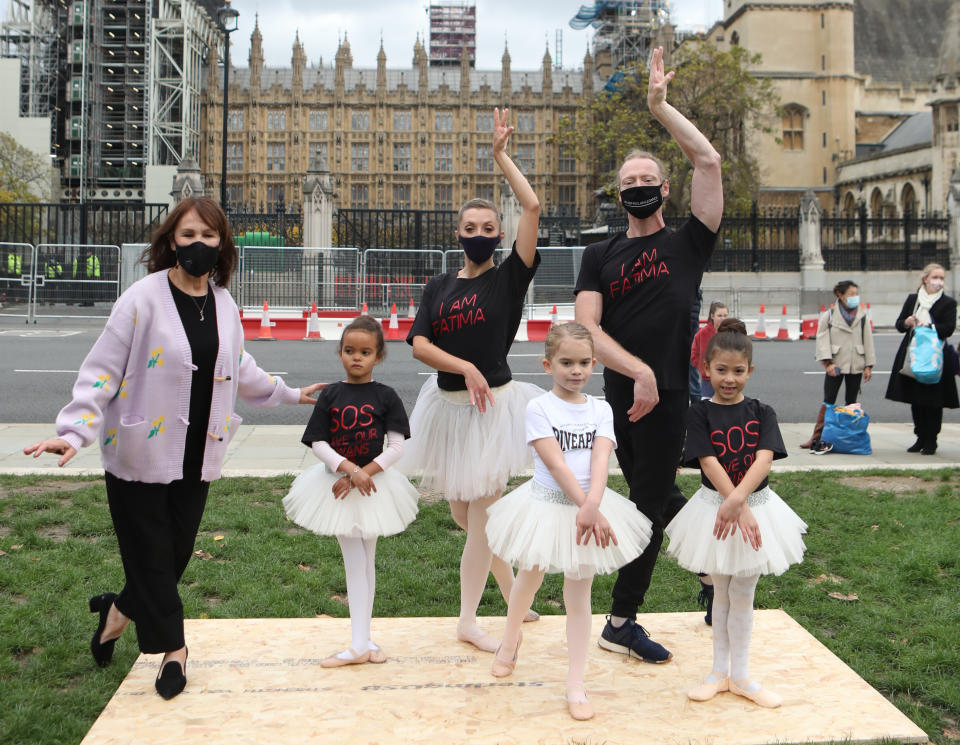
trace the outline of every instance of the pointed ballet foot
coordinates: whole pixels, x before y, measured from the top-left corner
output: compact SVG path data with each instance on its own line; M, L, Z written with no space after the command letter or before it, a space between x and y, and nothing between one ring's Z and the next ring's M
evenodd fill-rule
M368 650L361 654L351 648L346 651L352 656L349 658L343 658L335 654L321 660L320 665L324 668L335 668L349 665L362 664L367 663L370 659L372 653Z
M718 676L716 680L707 680L688 691L687 695L690 700L701 702L708 701L721 692L726 692L730 690L728 677L725 675L721 677Z
M518 657L518 653L523 637L521 632L511 661L505 661L499 657L502 645L498 646L495 652L491 672L494 677L507 677L513 673Z
M457 634L457 639L463 642L470 643L478 649L485 652L494 653L498 649L499 645L496 639L478 627L474 627L470 632L464 632L458 625Z
M761 687L754 690L750 690L752 681L748 680L736 682L729 681L729 691L739 696L749 699L761 707L770 708L776 708L782 705L783 700L781 696L773 692Z
M527 611L522 623L528 623L535 622L540 620L540 614L535 611L531 609Z

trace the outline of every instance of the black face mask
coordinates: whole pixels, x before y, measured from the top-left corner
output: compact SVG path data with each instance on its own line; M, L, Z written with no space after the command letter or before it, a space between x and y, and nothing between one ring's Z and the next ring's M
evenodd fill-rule
M663 197L660 190L662 185L644 185L627 188L620 191L621 202L628 213L639 219L644 219L653 215L661 206L663 202Z
M184 271L195 277L201 277L209 273L217 264L219 257L219 244L211 246L200 241L196 241L188 245L184 246L177 245L176 250L177 261Z
M473 262L477 264L482 264L488 260L493 254L500 242L499 236L486 236L480 235L469 237L458 235L458 240L462 247L467 257Z

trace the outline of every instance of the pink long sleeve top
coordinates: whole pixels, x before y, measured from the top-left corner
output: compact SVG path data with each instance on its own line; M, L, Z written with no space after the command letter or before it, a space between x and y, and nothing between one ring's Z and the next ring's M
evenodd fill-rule
M81 365L71 401L59 413L56 424L58 436L77 449L100 438L103 468L121 479L151 483L166 483L181 479L193 372L190 347L168 283L168 270L161 270L136 282L116 301L105 328ZM233 410L237 396L253 406L266 407L299 401L299 390L288 387L279 377L267 375L243 349L243 331L237 307L227 289L210 285L216 308L219 347L214 372L214 383L201 479L208 482L219 478L227 447L242 420Z

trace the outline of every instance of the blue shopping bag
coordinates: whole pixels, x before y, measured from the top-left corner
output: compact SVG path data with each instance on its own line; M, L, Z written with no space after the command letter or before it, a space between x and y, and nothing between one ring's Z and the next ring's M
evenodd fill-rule
M826 408L823 430L820 439L833 445L832 452L837 453L868 455L872 453L870 437L868 432L869 416L857 404L854 408L845 406L825 404Z
M899 373L912 377L918 382L924 384L934 384L939 382L943 371L944 363L943 347L944 343L938 336L936 329L925 326L917 326L913 331L906 353L904 364Z

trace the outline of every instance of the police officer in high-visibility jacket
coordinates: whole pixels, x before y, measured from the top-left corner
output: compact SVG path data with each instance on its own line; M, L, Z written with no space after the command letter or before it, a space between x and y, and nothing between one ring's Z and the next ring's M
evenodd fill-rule
M59 258L53 254L49 254L44 258L43 265L42 276L47 280L51 280L55 282L46 288L42 294L49 303L53 305L55 301L61 299L63 290L62 283L56 281L63 279L63 265Z
M7 285L3 288L7 297L11 300L17 300L22 297L26 297L25 290L21 289L20 279L22 271L22 256L16 248L10 247L3 262L2 270L5 277L9 278L10 281L1 284Z
M101 276L100 260L95 254L93 248L87 248L84 258L75 257L73 261L72 272L73 279L84 281L99 280ZM81 300L80 305L85 306L92 306L97 293L96 287L85 290L81 284L80 288Z

